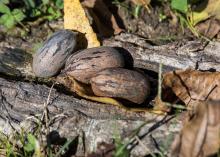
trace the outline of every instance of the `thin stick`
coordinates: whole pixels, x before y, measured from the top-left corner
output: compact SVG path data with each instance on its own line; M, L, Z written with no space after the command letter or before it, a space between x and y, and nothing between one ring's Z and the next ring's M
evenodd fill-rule
M43 121L45 117L46 129L47 136L49 134L49 130L48 127L49 129L48 116L48 106L50 99L52 90L55 84L56 83L53 83L50 89L47 99L46 103L44 103L44 109L43 114L41 120Z
M161 89L162 85L162 66L163 66L161 62L159 65L158 79L158 95L161 101L161 95L162 87Z
M145 144L144 146L144 144L136 134L135 138L136 140L140 145L140 146L144 148L142 149L147 151L145 151L147 156L148 153L151 153L149 154L153 157L157 157L149 150L148 146L147 148Z

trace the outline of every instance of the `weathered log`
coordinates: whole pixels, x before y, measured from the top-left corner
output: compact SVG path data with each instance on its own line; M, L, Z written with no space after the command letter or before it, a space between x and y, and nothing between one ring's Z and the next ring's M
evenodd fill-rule
M185 69L189 68L201 70L213 70L220 71L220 42L208 42L210 43L199 41L189 41L185 42L181 41L181 43L175 42L170 43L166 45L157 46L153 46L149 44L149 42L145 39L133 34L123 33L113 38L105 40L103 43L106 46L111 46L122 47L130 52L130 53L134 59L134 66L150 70L158 71L160 62L164 65L164 71L168 71L178 69Z
M162 117L149 113L139 113L129 112L114 106L97 103L81 99L79 97L62 93L59 88L57 88L52 90L48 107L49 117L59 117L57 122L50 126L52 130L57 130L61 136L68 137L74 137L78 135L82 129L85 133L88 148L88 152L92 150L100 139L107 142L110 142L113 136L115 130L114 125L118 126L118 129L121 134L128 133L139 126L144 121L152 119L156 122ZM31 117L43 113L45 103L48 97L50 89L51 81L36 78L33 73L31 67L32 56L24 51L16 48L0 48L0 73L2 77L0 79L0 102L1 106L0 111L0 127L5 133L9 133L12 128L19 128L21 124ZM220 71L220 66L219 62L220 56L220 43L216 42L210 42L207 46L200 42L195 41L187 42L182 46L177 43L171 43L167 45L157 46L152 46L145 40L132 34L122 33L121 35L103 41L104 45L111 46L121 47L129 51L133 58L135 67L137 67L158 72L158 64L160 63L164 64L164 71L189 68L205 70L213 70ZM154 133L160 141L164 141L164 134L172 134L180 129L179 128L172 130L172 125L167 125L157 130L160 134ZM153 141L148 138L143 141L150 148L154 147ZM142 129L146 132L149 128L150 124ZM5 125L5 123L9 124L11 125ZM136 151L139 153L140 157L140 151Z
M33 73L31 67L31 62L32 58L31 55L22 50L18 49L6 48L0 48L0 72L3 77L13 81L18 80L12 84L12 82L4 82L7 81L3 79L1 83L2 84L1 88L3 88L5 83L9 85L7 91L10 91L10 88L15 89L19 91L23 91L23 89L19 89L23 86L20 84L27 84L24 86L29 86L26 92L30 92L34 95L26 101L32 101L35 103L41 102L42 105L45 101L45 95L40 95L37 93L49 93L49 88L40 84L47 84L48 86L52 84L52 80L46 79L36 78ZM60 100L59 104L62 104L66 107L65 110L71 109L75 106L79 111L83 113L89 117L99 119L110 119L113 117L119 117L116 119L124 119L143 120L149 116L151 117L151 114L135 113L127 112L124 110L119 110L114 107L110 105L106 105L85 100L81 101L79 97L69 96L68 99ZM32 82L38 82L39 84L35 84ZM64 93L63 95L58 97L65 97ZM23 100L25 102L21 102L21 105L26 102ZM34 97L34 96L36 96L36 101ZM75 105L69 105L73 103ZM23 81L28 81L26 83ZM28 104L31 105L32 103ZM29 111L32 112L34 111ZM10 84L11 83L11 87Z
M213 70L220 71L220 52L220 42L211 42L207 44L207 42L195 41L190 41L182 43L175 42L167 44L168 45L154 46L150 45L145 39L132 34L123 33L113 38L107 39L103 41L103 45L123 48L129 52L132 55L135 67L137 67L155 71L158 72L158 66L161 62L164 66L164 71L168 71L178 69L184 69L189 68L203 70ZM33 78L34 75L31 69L31 55L27 53L20 49L6 48L0 48L0 73L13 73L17 76L24 76L22 77L32 76ZM9 55L14 51L17 51L13 55Z
M110 105L97 103L81 99L80 98L69 93L65 94L61 93L60 88L57 89L52 89L49 99L48 112L50 118L51 124L49 125L52 132L57 132L61 137L70 138L76 137L84 132L85 136L87 151L90 152L95 150L98 142L104 141L107 143L111 143L112 139L115 135L116 128L121 135L130 134L133 130L141 125L144 121L151 120L151 123L144 130L148 130L150 125L152 125L156 122L161 119L161 116L159 117L150 113L139 113L129 112ZM36 117L41 117L44 111L44 106L47 101L50 91L50 86L53 81L47 80L37 79L32 72L31 67L31 62L32 58L31 55L20 49L7 48L0 48L0 71L1 75L0 80L0 129L6 134L12 133L15 129L19 131L21 128L29 129L34 127L32 121L36 120ZM83 149L82 144L78 146L77 154L83 156ZM145 141L153 148L155 148L149 138ZM140 156L140 151L136 151L136 155ZM166 132L167 129L163 127L162 130Z
M53 88L49 98L48 108L49 120L52 123L49 123L50 131L58 133L61 138L74 138L84 133L87 152L95 151L97 144L102 141L107 143L111 143L116 131L122 136L128 135L146 121L150 121L150 123L143 128L143 132L148 132L149 128L161 119L163 117L147 113L141 113L127 112L124 110L114 106L101 104L84 100L81 100L71 95L66 95L58 92ZM0 78L0 129L6 134L13 133L14 129L19 131L21 127L28 130L36 126L29 122L33 121L38 117L42 117L44 110L44 106L47 102L48 96L50 92L50 88L45 85L40 85L29 82L11 81L13 80L8 81L4 78ZM169 128L170 125L166 125L157 130L154 134L158 140L164 139L164 135L160 133L172 134L176 133L176 129ZM145 138L144 142L152 151L156 148L153 142L150 138ZM133 151L136 156L142 156L147 152L140 151L138 146ZM80 144L77 153L79 155L83 155L83 148Z

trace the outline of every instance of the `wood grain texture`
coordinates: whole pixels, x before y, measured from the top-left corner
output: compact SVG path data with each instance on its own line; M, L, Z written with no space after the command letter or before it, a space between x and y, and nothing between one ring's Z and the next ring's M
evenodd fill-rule
M142 68L152 70L157 72L159 68L159 63L163 64L164 71L169 71L179 69L185 69L189 68L203 70L213 70L220 71L220 42L211 42L207 44L207 42L197 41L189 41L178 43L179 42L174 42L164 45L158 46L154 46L150 45L148 41L140 37L133 34L123 33L113 38L108 39L103 42L104 45L109 46L122 47L130 52L130 53L134 59L134 66Z

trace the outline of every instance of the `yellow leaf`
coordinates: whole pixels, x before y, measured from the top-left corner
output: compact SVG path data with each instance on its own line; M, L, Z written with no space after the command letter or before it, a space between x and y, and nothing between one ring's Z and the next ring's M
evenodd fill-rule
M73 83L69 86L71 86L71 90L77 93L77 95L78 95L86 99L102 103L107 104L109 104L117 106L123 108L128 111L139 112L150 112L156 114L164 114L166 113L160 110L151 109L147 108L130 108L125 106L120 102L113 98L107 97L105 97L95 96L91 88L87 85L79 82L74 79L70 78Z
M99 97L94 95L90 86L79 82L72 78L68 78L73 82L71 85L71 90L75 92L80 96L89 100L90 100L103 103L119 106L122 106L122 104L118 101L112 98L106 97Z
M64 0L64 28L78 31L85 35L86 38L88 43L87 48L96 47L100 46L100 43L97 38L96 33L95 34L84 11L79 0Z
M208 18L212 16L215 17L215 18L220 20L220 0L208 0L208 4L207 1L205 1L198 6L193 12L192 20L194 25L197 24L197 23L207 19Z
M201 13L197 12L193 12L192 15L193 19L192 22L193 20L193 25L195 25L201 21L208 19L210 16L207 12L199 12Z

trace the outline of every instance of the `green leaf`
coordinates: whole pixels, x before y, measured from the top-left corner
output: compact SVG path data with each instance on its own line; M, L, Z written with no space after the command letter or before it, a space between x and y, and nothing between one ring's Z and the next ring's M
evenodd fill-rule
M51 21L54 19L54 16L52 15L48 15L47 18L50 22Z
M45 5L49 3L49 0L42 0L43 4Z
M188 4L187 0L172 0L171 2L171 6L173 10L174 9L181 12L185 14L188 12Z
M14 27L14 26L16 23L14 19L13 15L9 14L5 14L1 16L0 19L0 24L1 24L8 28L9 29L13 27Z
M59 18L62 14L61 14L60 10L55 10L54 8L50 7L49 7L47 12L49 13L49 16L47 16L48 20L51 20Z
M120 136L121 135L117 135L114 139L115 139L115 151L113 156L116 157L129 157L130 153L130 152L127 148L128 142L123 141Z
M12 14L16 20L16 21L20 22L21 21L26 17L24 13L20 10L18 9L14 9L12 12Z
M2 3L0 3L0 13L5 13L10 14L10 8L4 4Z
M36 8L34 7L36 6L34 1L32 0L24 0L25 4L28 9L32 8Z
M60 8L58 9L63 9L64 6L63 1L64 0L55 0L55 3L56 7Z
M7 4L9 4L9 0L1 0L0 3Z
M24 150L27 152L33 152L35 149L37 141L35 137L31 134L28 134L27 138L28 142L24 147Z
M116 150L114 156L115 157L129 157L130 156L130 152L126 147L126 145L122 143L118 143L116 146Z
M36 9L32 9L30 15L28 16L33 17L41 16L42 12L40 10Z
M56 12L56 18L58 18L62 16L61 12L62 11L58 10Z
M55 13L54 9L51 7L48 8L48 13L54 15Z
M134 10L133 14L135 18L138 18L140 14L141 8L143 6L139 5L136 5L134 9Z

